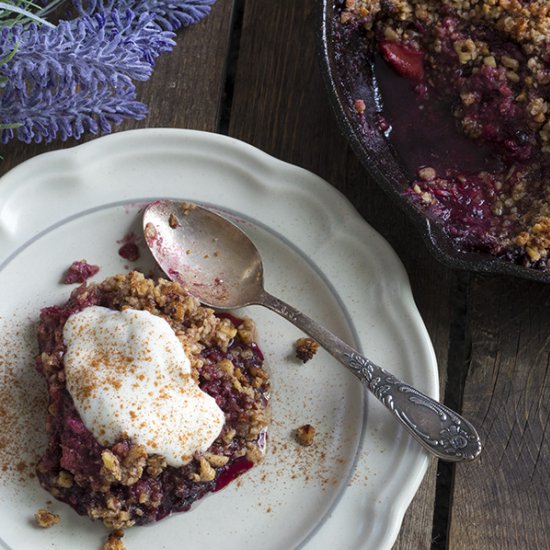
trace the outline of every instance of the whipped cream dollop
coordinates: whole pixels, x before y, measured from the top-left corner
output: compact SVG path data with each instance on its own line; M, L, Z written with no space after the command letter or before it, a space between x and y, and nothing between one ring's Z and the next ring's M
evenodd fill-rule
M130 309L116 311L98 306L92 306L70 316L65 324L63 334L66 351L64 358L67 388L84 423L102 445L112 444L124 434L135 443L143 445L148 453L163 455L169 465L180 466L189 462L195 452L202 452L208 449L220 433L224 423L224 414L213 398L201 390L191 376L191 365L181 343L167 321L148 312Z

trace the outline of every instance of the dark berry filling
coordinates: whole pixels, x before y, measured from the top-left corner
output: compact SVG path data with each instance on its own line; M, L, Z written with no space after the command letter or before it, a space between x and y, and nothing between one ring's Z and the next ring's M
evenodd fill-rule
M100 268L96 265L88 264L86 260L82 260L73 262L67 271L64 277L63 281L65 284L82 283L91 277L99 272Z
M365 116L355 108L361 94L361 80L368 74L378 102L375 108L380 131L389 139L407 170L411 181L405 195L430 217L438 222L459 250L485 252L512 262L543 270L548 269L550 260L550 55L548 38L539 31L550 24L550 13L542 0L519 3L487 3L450 0L396 1L356 0L352 2L336 2L335 18L336 56L345 82L354 82L349 108L360 121ZM365 140L369 140L368 127L365 123Z

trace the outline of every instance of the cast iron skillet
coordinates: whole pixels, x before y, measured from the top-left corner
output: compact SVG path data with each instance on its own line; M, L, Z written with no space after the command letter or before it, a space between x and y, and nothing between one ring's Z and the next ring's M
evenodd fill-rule
M514 264L485 253L466 252L459 250L441 228L440 223L430 218L412 203L403 192L408 186L409 180L399 159L399 152L395 151L379 129L378 118L382 103L372 76L372 55L366 51L363 44L351 44L352 48L363 47L364 52L360 54L348 55L347 41L350 37L343 38L340 24L334 16L334 0L319 0L317 32L322 73L338 121L342 130L367 172L390 197L406 212L420 232L428 247L439 260L453 268L470 271L510 275L550 283L550 273ZM354 98L362 98L366 104L364 121L357 116L353 106Z

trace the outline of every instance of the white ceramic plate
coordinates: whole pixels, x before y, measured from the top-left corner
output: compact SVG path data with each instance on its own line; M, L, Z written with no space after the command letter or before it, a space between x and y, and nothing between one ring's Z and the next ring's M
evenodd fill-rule
M68 150L45 154L18 166L0 180L0 405L6 414L0 434L0 501L4 503L0 517L0 546L15 549L98 549L107 530L54 500L30 478L31 464L44 446L43 423L45 385L33 368L36 321L40 307L64 302L73 287L59 283L70 262L83 258L102 267L94 280L135 267L149 269L153 265L146 250L139 261L131 265L117 254L121 239L131 231L139 233L141 206L154 198L169 197L199 201L225 211L242 225L259 247L264 259L267 289L312 316L381 365L436 398L437 370L433 350L412 298L405 271L389 245L364 222L342 195L312 173L278 161L244 143L219 135L183 130L141 130L111 135ZM423 476L428 458L374 398L364 395L360 383L322 350L305 366L293 359L293 342L301 335L297 329L267 310L253 306L245 312L256 319L273 384L272 401L274 417L267 460L231 486L199 503L191 513L177 515L152 526L129 529L124 539L129 550L144 548L186 549L345 549L383 549L392 546L406 509ZM307 422L319 431L314 447L300 448L290 437L293 429ZM61 523L46 531L34 527L33 513L42 506L62 515Z

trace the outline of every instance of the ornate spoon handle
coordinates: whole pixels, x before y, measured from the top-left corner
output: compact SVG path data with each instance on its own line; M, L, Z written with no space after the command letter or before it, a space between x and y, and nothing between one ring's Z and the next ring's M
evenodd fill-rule
M466 420L450 409L407 384L403 383L394 376L370 361L329 331L290 305L264 291L260 297L258 303L276 312L294 324L319 343L322 347L356 375L364 384L401 422L418 442L433 454L444 460L451 461L473 460L481 453L481 441L474 427Z

